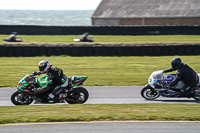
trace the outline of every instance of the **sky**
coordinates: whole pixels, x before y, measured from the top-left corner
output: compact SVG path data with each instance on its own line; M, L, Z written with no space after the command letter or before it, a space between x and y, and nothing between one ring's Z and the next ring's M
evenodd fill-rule
M17 10L95 10L101 1L102 0L1 0L0 9Z

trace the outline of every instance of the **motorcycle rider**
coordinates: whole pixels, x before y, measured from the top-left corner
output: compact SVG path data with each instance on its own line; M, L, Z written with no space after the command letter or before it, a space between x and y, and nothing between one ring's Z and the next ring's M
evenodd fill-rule
M12 32L8 37L7 39L3 39L4 41L11 42L22 42L22 39L21 38L17 38L15 37L19 34L16 32Z
M63 75L63 70L52 65L50 63L48 60L43 60L38 63L39 70L41 72L33 72L33 75L38 75L47 73L46 74L48 75L47 79L48 81L44 87L41 87L36 89L36 93L38 93L38 94L47 92L53 90L48 96L47 99L50 103L54 103L59 101L59 97L58 94L62 91L63 87L70 87L71 83L68 84L68 79L66 75L64 73ZM63 84L62 80L66 81ZM51 82L53 82L53 84L48 84ZM56 87L57 86L59 87Z
M182 97L188 96L186 97L190 98L192 94L190 93L192 89L193 88L197 86L198 83L199 85L199 78L196 72L190 67L186 64L182 62L181 58L180 57L176 57L171 60L171 65L172 67L163 71L163 73L171 72L177 70L176 75L173 81L169 84L169 88L174 88L178 85L179 81L183 81L185 84L185 86L181 89L180 94L181 98Z

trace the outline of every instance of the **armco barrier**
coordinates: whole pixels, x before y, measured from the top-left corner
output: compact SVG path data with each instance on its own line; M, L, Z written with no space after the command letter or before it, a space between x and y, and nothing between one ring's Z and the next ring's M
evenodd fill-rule
M88 32L92 34L93 35L172 35L176 34L183 35L200 35L200 25L193 26L187 25L189 26L48 26L28 25L0 25L0 34L9 34L12 32L17 32L21 35L80 35L84 33L84 32Z
M179 55L200 55L200 44L192 45L140 45L15 45L11 44L13 45L0 45L0 57L17 57L22 56L26 57L31 56L46 56L59 55L80 56L158 56Z

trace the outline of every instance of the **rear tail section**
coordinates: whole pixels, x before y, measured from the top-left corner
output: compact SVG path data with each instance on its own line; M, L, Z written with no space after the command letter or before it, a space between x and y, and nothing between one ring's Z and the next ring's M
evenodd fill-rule
M72 81L72 85L73 87L77 86L82 85L84 81L89 77L85 76L71 76L69 77Z

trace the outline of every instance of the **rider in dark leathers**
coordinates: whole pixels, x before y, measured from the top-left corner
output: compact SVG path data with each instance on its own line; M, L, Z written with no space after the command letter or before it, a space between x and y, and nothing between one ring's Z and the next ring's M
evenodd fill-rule
M50 101L48 102L58 102L59 98L58 95L62 89L63 87L67 87L68 85L68 79L66 75L64 73L63 75L63 70L52 65L51 66L48 60L44 60L40 61L38 65L40 72L35 72L32 74L37 75L38 75L46 73L48 75L47 80L48 80L47 84L43 87L37 88L36 92L40 94L43 93L47 92L51 92L48 96L48 98L46 98ZM49 84L49 82L53 82L53 84ZM63 84L62 80L66 81ZM59 87L56 87L57 86Z
M169 88L175 88L177 84L178 86L179 81L183 81L185 84L185 85L181 90L180 95L181 97L188 96L186 97L191 97L191 89L197 86L198 83L199 85L199 78L196 72L190 67L186 64L182 62L180 58L178 57L176 57L171 60L171 65L172 67L163 71L163 73L171 72L177 70L175 79L170 83Z

